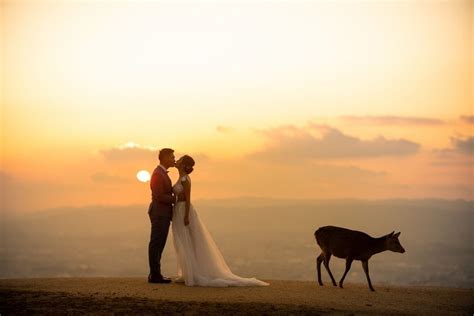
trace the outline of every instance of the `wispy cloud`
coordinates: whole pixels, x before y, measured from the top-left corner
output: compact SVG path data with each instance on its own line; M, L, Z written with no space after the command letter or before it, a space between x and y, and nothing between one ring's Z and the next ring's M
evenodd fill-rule
M464 138L458 137L451 137L451 140L453 144L454 148L454 149L463 154L467 154L472 155L474 151L474 137L468 137Z
M216 130L220 133L227 133L225 134L233 132L233 128L226 126L224 126L220 125L216 127Z
M341 116L340 118L345 121L356 123L372 125L441 125L447 123L444 121L439 119L420 117L415 117L393 116Z
M468 115L470 116L463 115L459 117L461 118L460 119L465 122L467 123L474 124L474 115Z
M108 149L100 150L100 152L103 156L108 162L136 162L153 163L158 161L158 155L160 148L156 148L147 146L140 145L132 142ZM181 150L176 150L175 153L176 159L185 154L192 156L197 162L202 162L207 161L210 159L207 155L199 153L185 152Z
M3 202L1 211L9 212L12 211L27 211L36 210L44 207L44 205L71 205L74 203L70 198L84 195L88 188L86 184L82 183L80 177L74 181L66 182L53 180L39 179L32 179L28 177L19 177L9 172L4 171L0 171L0 198Z
M472 156L474 153L474 137L464 137L459 135L457 136L452 136L450 139L453 147L439 148L433 150L436 160L432 162L432 165L445 167L448 166L452 166L461 167L459 166L472 167Z
M99 183L121 183L126 182L129 180L121 176L116 175L112 175L108 173L104 172L98 172L91 175L91 178L94 182Z
M310 123L305 127L301 128L291 125L283 126L273 129L257 131L261 134L265 136L267 140L267 145L265 149L261 151L253 153L250 156L254 158L263 158L273 161L293 161L296 159L322 159L345 158L358 158L388 156L403 156L416 154L420 150L420 145L414 142L404 139L387 139L382 136L369 140L365 140L345 134L337 129L329 126ZM315 135L314 131L318 131L321 135Z
M131 142L108 149L100 150L100 152L108 162L119 162L142 161L153 161L157 159L158 149L150 147L144 146Z

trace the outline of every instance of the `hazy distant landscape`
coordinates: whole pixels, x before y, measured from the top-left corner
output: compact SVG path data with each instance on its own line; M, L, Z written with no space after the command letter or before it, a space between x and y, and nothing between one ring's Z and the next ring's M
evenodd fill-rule
M373 201L351 200L306 200L235 199L229 200L197 201L195 205L201 217L207 225L232 270L241 276L254 276L265 279L315 280L315 258L320 252L313 236L314 230L323 225L336 225L364 231L375 237L395 231L401 231L400 241L406 250L405 254L386 252L374 256L369 263L374 287L378 284L399 284L436 285L474 288L474 248L472 232L474 215L473 201L455 200L389 200ZM149 232L149 224L145 204L123 207L96 207L55 209L14 216L4 212L1 225L0 278L108 276L146 276L148 272L147 251ZM170 234L162 263L165 276L173 276L177 272L171 234ZM360 263L355 262L345 282L366 282ZM342 276L344 261L334 257L330 264L337 280ZM329 285L329 276L323 270L323 280Z

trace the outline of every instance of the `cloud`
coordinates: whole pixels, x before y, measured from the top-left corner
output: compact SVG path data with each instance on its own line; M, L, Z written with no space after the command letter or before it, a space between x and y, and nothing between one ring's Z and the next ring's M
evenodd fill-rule
M1 201L5 202L6 189L10 187L15 184L14 180L12 177L12 176L5 172L0 170L0 195Z
M178 158L186 154L187 155L191 156L195 161L196 165L198 164L207 163L211 161L211 159L208 155L204 154L196 153L184 153L178 152L176 155L176 159L180 159Z
M442 120L430 118L418 117L413 117L391 116L341 116L341 120L342 119L349 122L366 124L375 125L441 125L446 123Z
M55 180L31 179L28 177L19 177L9 172L4 171L0 171L0 199L2 203L0 205L0 212L4 211L6 213L17 211L29 211L39 209L46 205L65 205L71 203L71 197L82 196L87 189L87 185L81 183L81 179L77 179L68 183Z
M375 178L379 179L388 175L386 171L375 171L362 168L355 166L345 166L322 164L324 165L312 165L311 167L313 176L316 179L320 179L331 180L337 182L353 181L357 179L361 179L366 180L370 178Z
M144 146L131 142L124 145L119 146L104 150L100 150L100 152L108 162L141 162L145 163L156 162L158 158L159 149L151 147ZM177 160L180 157L185 154L192 156L196 162L206 162L210 160L209 156L205 155L206 154L184 152L180 151L175 151L175 156Z
M100 152L108 162L119 162L142 161L156 161L158 153L158 149L153 148L144 146L129 142L129 143L116 147L109 149L104 150L100 150Z
M197 169L196 181L198 185L194 187L195 196L207 196L211 193L215 196L264 196L268 197L309 198L317 197L326 198L357 196L372 197L377 196L381 193L392 190L393 185L390 181L390 174L378 167L367 168L356 165L352 162L342 161L325 161L297 160L284 163L255 163L255 159L242 159L226 159L214 162L206 166L205 170Z
M91 179L95 182L100 183L121 183L129 181L126 178L115 175L111 175L107 173L103 172L98 172L91 175Z
M459 153L471 155L473 154L474 144L474 137L461 138L459 137L451 137L451 142L453 143L454 149L458 151Z
M411 141L403 139L387 139L382 136L369 140L364 140L351 136L343 134L340 130L324 125L318 125L310 123L304 128L300 128L290 125L268 130L257 131L268 139L267 147L262 151L252 153L249 157L256 158L262 158L279 161L283 161L299 159L323 159L346 158L362 158L388 156L400 156L413 155L419 151L420 145ZM319 131L322 136L315 136L314 131Z
M465 116L464 115L460 117L461 120L468 123L473 124L474 124L474 117L473 115Z
M233 132L233 128L225 126L222 126L220 125L216 127L216 130L220 133L227 133L225 134Z
M430 165L441 167L460 167L465 168L472 169L472 161L474 150L474 137L464 137L460 135L456 136L452 136L450 139L453 147L433 149L434 159Z

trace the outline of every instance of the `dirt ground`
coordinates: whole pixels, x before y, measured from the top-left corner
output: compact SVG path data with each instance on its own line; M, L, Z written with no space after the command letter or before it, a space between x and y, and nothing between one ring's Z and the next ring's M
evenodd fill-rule
M263 315L272 315L365 314L444 314L474 315L474 290L438 287L410 286L375 286L376 292L370 292L365 284L345 284L344 290L328 284L322 287L315 282L264 280L270 283L269 287L216 288L188 287L180 283L164 284L148 284L145 278L33 278L29 279L0 279L0 292L1 298L0 315L39 314L99 314L103 315L118 314L177 314L196 315L200 314Z

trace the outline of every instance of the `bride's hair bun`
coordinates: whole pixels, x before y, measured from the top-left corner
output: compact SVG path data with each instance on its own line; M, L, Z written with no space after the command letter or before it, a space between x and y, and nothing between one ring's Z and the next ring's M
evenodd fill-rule
M194 160L191 156L187 155L184 155L182 158L182 162L184 166L184 169L188 175L189 174L192 173L193 169L194 170L193 166L195 165L195 161Z

